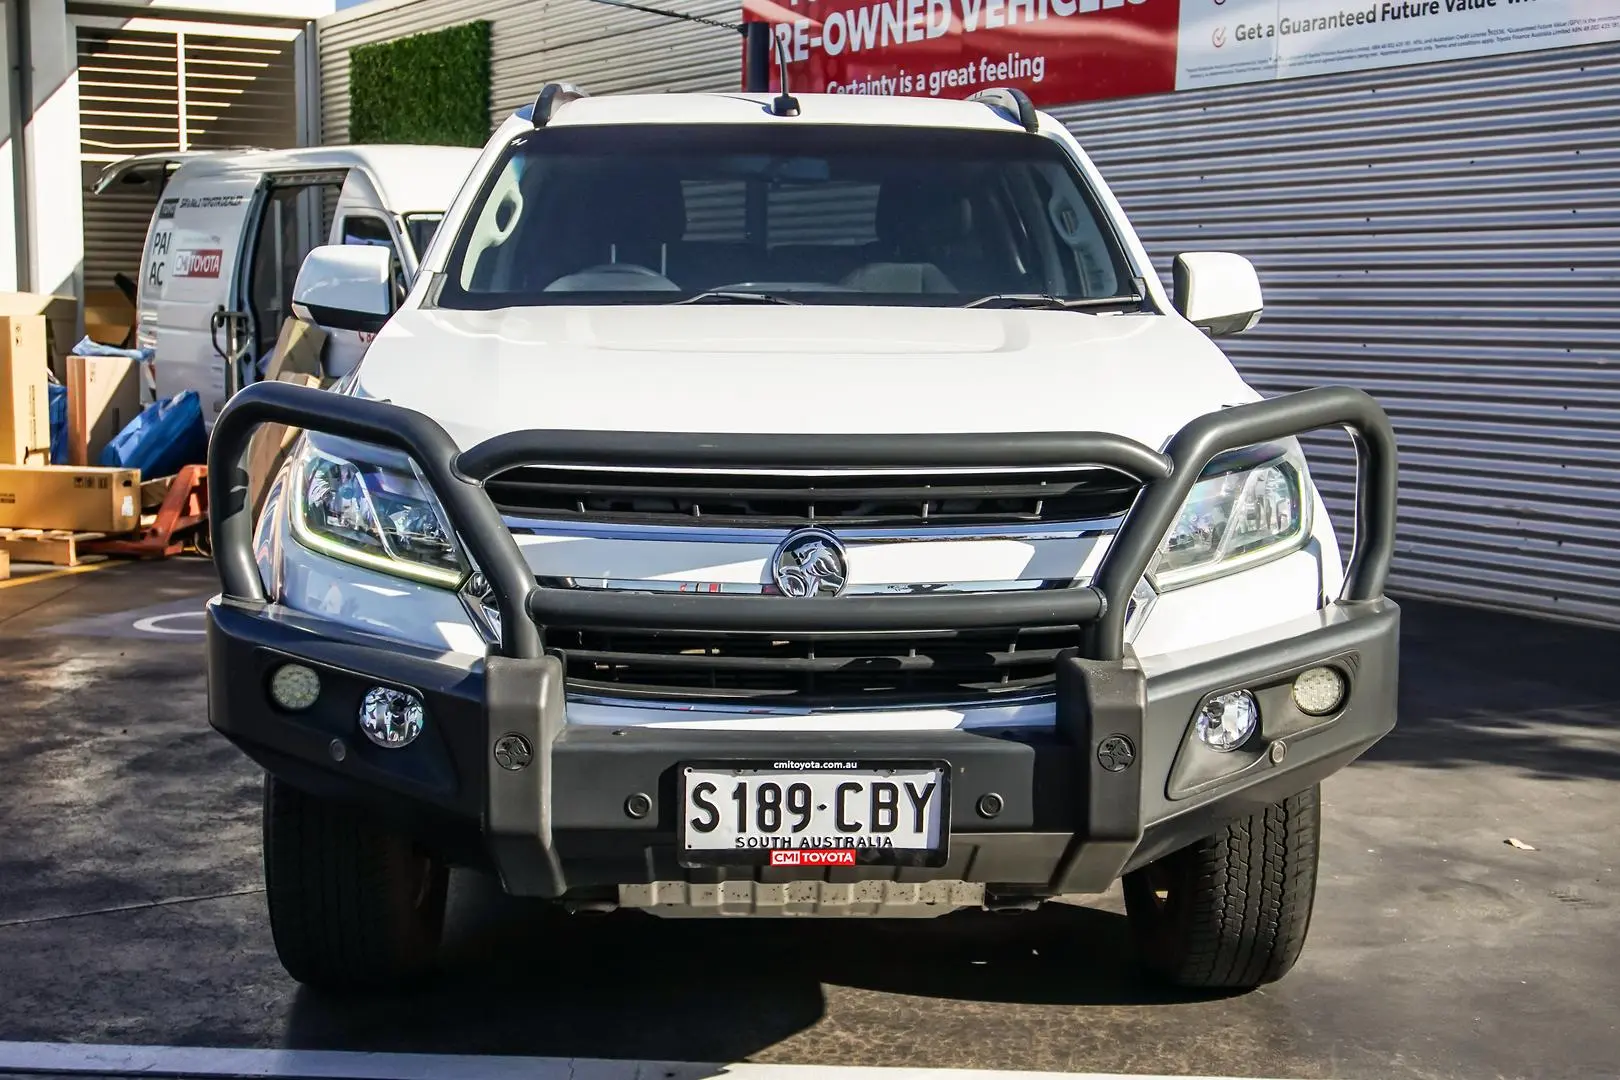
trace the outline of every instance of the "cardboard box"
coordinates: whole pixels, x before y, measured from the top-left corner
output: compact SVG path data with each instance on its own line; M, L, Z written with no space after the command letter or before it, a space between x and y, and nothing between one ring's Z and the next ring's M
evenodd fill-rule
M296 318L288 318L283 321L273 353L265 374L265 380L278 380L284 375L313 376L319 378L323 376L322 354L328 336L324 330Z
M139 414L141 407L140 381L137 361L122 357L68 357L68 464L89 465L96 462L104 448Z
M0 465L0 527L97 532L112 534L134 532L140 525L140 475L138 469L86 468L70 466L20 466Z
M85 332L90 338L102 344L117 347L130 347L133 343L136 321L135 309L123 292L113 289L109 290L90 290L86 292L83 307Z
M265 374L265 381L281 381L309 387L321 388L331 383L323 375L322 355L328 336L324 330L295 318L288 318L282 323L275 348ZM256 430L250 441L247 459L249 490L249 504L256 519L261 510L268 488L301 430L277 424L264 424Z
M60 383L66 384L65 358L78 342L79 304L73 296L45 294L0 292L0 316L13 315L42 315L46 320L46 349L51 371Z
M49 397L45 346L46 319L39 315L0 316L0 465L49 464L50 455Z
M261 425L250 438L247 460L247 469L249 489L249 504L255 521L263 507L263 502L270 483L280 468L292 444L300 433L301 429L274 423ZM321 381L317 376L283 373L278 380L310 387L320 387Z

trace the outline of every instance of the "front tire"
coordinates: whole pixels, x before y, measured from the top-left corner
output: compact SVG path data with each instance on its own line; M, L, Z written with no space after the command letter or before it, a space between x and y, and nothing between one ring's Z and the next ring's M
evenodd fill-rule
M1229 825L1219 833L1125 875L1123 886L1127 912L1146 965L1153 974L1179 987L1249 990L1281 978L1294 966L1306 939L1315 894L1320 828L1320 787L1316 786Z
M380 829L349 808L307 794L267 774L264 787L263 850L267 903L273 940L282 966L293 979L316 988L337 990L377 987L420 976L432 965L443 931L449 869L417 851L409 839Z

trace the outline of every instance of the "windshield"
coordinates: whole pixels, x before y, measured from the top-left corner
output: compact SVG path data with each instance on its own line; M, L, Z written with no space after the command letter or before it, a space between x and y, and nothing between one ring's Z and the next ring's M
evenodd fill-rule
M760 293L809 304L960 305L995 294L1039 294L1080 301L1135 291L1118 243L1071 159L1057 142L1023 133L786 124L778 125L632 126L546 129L518 137L488 177L451 253L437 303L450 308L492 308L530 304L667 303L711 293Z
M443 218L443 213L415 213L404 215L405 230L412 249L419 262L425 253Z

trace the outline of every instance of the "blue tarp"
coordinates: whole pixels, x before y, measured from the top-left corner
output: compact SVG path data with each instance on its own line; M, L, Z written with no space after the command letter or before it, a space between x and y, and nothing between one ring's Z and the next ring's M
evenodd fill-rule
M100 456L98 464L105 467L138 468L146 479L174 475L185 465L206 463L207 438L200 401L195 390L187 390L178 395L149 405L109 443Z
M48 404L50 439L50 462L54 465L63 465L68 463L68 436L67 391L66 387L52 382L48 387Z

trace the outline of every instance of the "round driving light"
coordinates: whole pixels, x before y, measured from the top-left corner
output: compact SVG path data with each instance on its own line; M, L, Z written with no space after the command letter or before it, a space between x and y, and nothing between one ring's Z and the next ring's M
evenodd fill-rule
M270 696L276 705L285 710L295 712L307 709L316 702L321 689L319 677L316 671L301 664L290 663L279 666L272 674L269 687Z
M1252 694L1244 689L1215 696L1207 700L1200 709L1196 719L1196 730L1201 740L1212 749L1223 752L1234 750L1244 744L1256 730L1259 718L1259 708Z
M1296 677L1292 690L1293 700L1300 710L1310 715L1319 716L1334 712L1343 704L1347 688L1344 676L1335 668L1323 666L1308 669Z
M382 687L374 687L365 695L359 713L359 725L368 739L378 746L391 749L407 746L419 736L425 723L425 707L420 698L411 692Z

